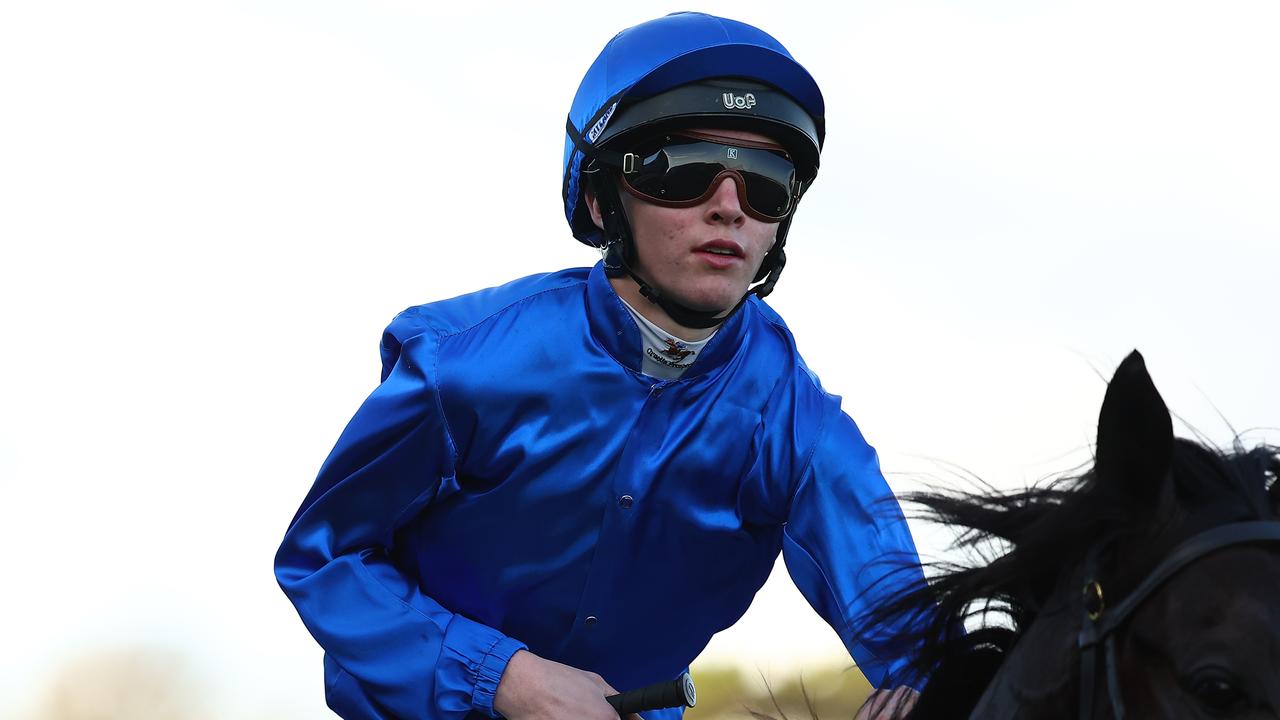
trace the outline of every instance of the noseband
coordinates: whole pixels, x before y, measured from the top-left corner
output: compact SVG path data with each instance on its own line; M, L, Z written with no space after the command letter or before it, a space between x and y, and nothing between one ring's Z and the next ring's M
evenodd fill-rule
M1102 587L1097 578L1097 546L1086 561L1082 624L1078 639L1081 661L1079 718L1086 720L1091 717L1094 699L1098 645L1102 645L1105 682L1115 720L1123 720L1125 716L1119 687L1115 654L1115 633L1148 597L1185 566L1217 550L1236 545L1260 542L1280 542L1280 521L1252 521L1229 524L1202 532L1181 543L1127 596L1113 608L1106 608Z

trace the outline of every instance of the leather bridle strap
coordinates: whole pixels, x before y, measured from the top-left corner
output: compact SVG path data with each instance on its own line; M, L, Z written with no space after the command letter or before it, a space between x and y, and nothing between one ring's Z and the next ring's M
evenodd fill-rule
M1260 542L1280 542L1280 521L1251 521L1229 524L1199 533L1178 545L1139 585L1111 610L1105 609L1101 586L1096 576L1097 554L1092 552L1087 560L1084 610L1078 645L1081 655L1081 687L1079 712L1082 720L1091 717L1093 703L1097 644L1104 644L1104 661L1110 700L1116 720L1124 720L1124 710L1118 685L1118 671L1115 659L1114 634L1146 599L1185 566L1217 550L1241 544Z

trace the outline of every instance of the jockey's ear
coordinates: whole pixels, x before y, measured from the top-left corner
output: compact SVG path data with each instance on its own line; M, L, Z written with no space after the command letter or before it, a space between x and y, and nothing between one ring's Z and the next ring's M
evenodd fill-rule
M1167 482L1172 461L1173 437L1171 417L1148 372L1141 354L1135 350L1121 363L1107 389L1098 422L1096 466L1100 482L1122 483L1135 502L1151 507L1157 505Z
M602 212L597 198L589 184L583 191L583 198L587 206L591 218L596 227L601 230L604 230L603 223Z

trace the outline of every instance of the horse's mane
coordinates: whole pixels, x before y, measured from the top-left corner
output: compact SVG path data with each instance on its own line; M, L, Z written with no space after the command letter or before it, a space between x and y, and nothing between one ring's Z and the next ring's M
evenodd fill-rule
M1174 444L1171 476L1177 508L1156 510L1130 497L1122 483L1099 482L1095 469L1059 479L1041 487L1003 493L987 488L972 492L935 490L905 495L909 504L923 508L923 518L964 529L955 544L972 552L995 545L1006 548L995 557L968 565L935 564L929 584L868 615L866 628L888 622L918 628L911 639L918 650L912 670L930 678L912 717L967 717L1015 643L1052 600L1064 572L1079 565L1090 547L1100 542L1152 535L1154 525L1163 524L1164 537L1174 542L1213 525L1246 520L1276 519L1280 501L1280 448L1263 446L1248 452L1238 443L1231 451L1221 451L1180 438Z

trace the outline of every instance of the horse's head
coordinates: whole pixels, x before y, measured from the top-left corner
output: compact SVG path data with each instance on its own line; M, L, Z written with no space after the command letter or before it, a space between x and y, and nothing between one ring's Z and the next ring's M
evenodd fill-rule
M1146 717L1258 717L1262 713L1280 714L1280 526L1275 478L1280 458L1269 451L1223 455L1192 442L1174 441L1169 414L1136 351L1120 366L1109 387L1098 422L1096 481L1118 487L1126 496L1131 527L1114 527L1086 550L1083 577L1081 633L1077 640L1082 660L1077 684L1081 699L1098 716L1123 714L1125 706ZM1113 600L1106 601L1108 582L1115 591Z
M923 666L937 673L913 717L958 717L954 678L984 664L995 671L971 717L1100 718L1243 718L1280 716L1280 483L1280 457L1273 448L1224 453L1173 436L1169 413L1136 351L1121 364L1108 388L1099 419L1095 465L1087 474L1047 489L1000 496L918 495L940 517L972 528L977 536L1004 539L1013 549L990 564L944 575L933 582L932 596L944 612L926 640ZM1006 608L1011 628L961 637L947 630L991 602Z

